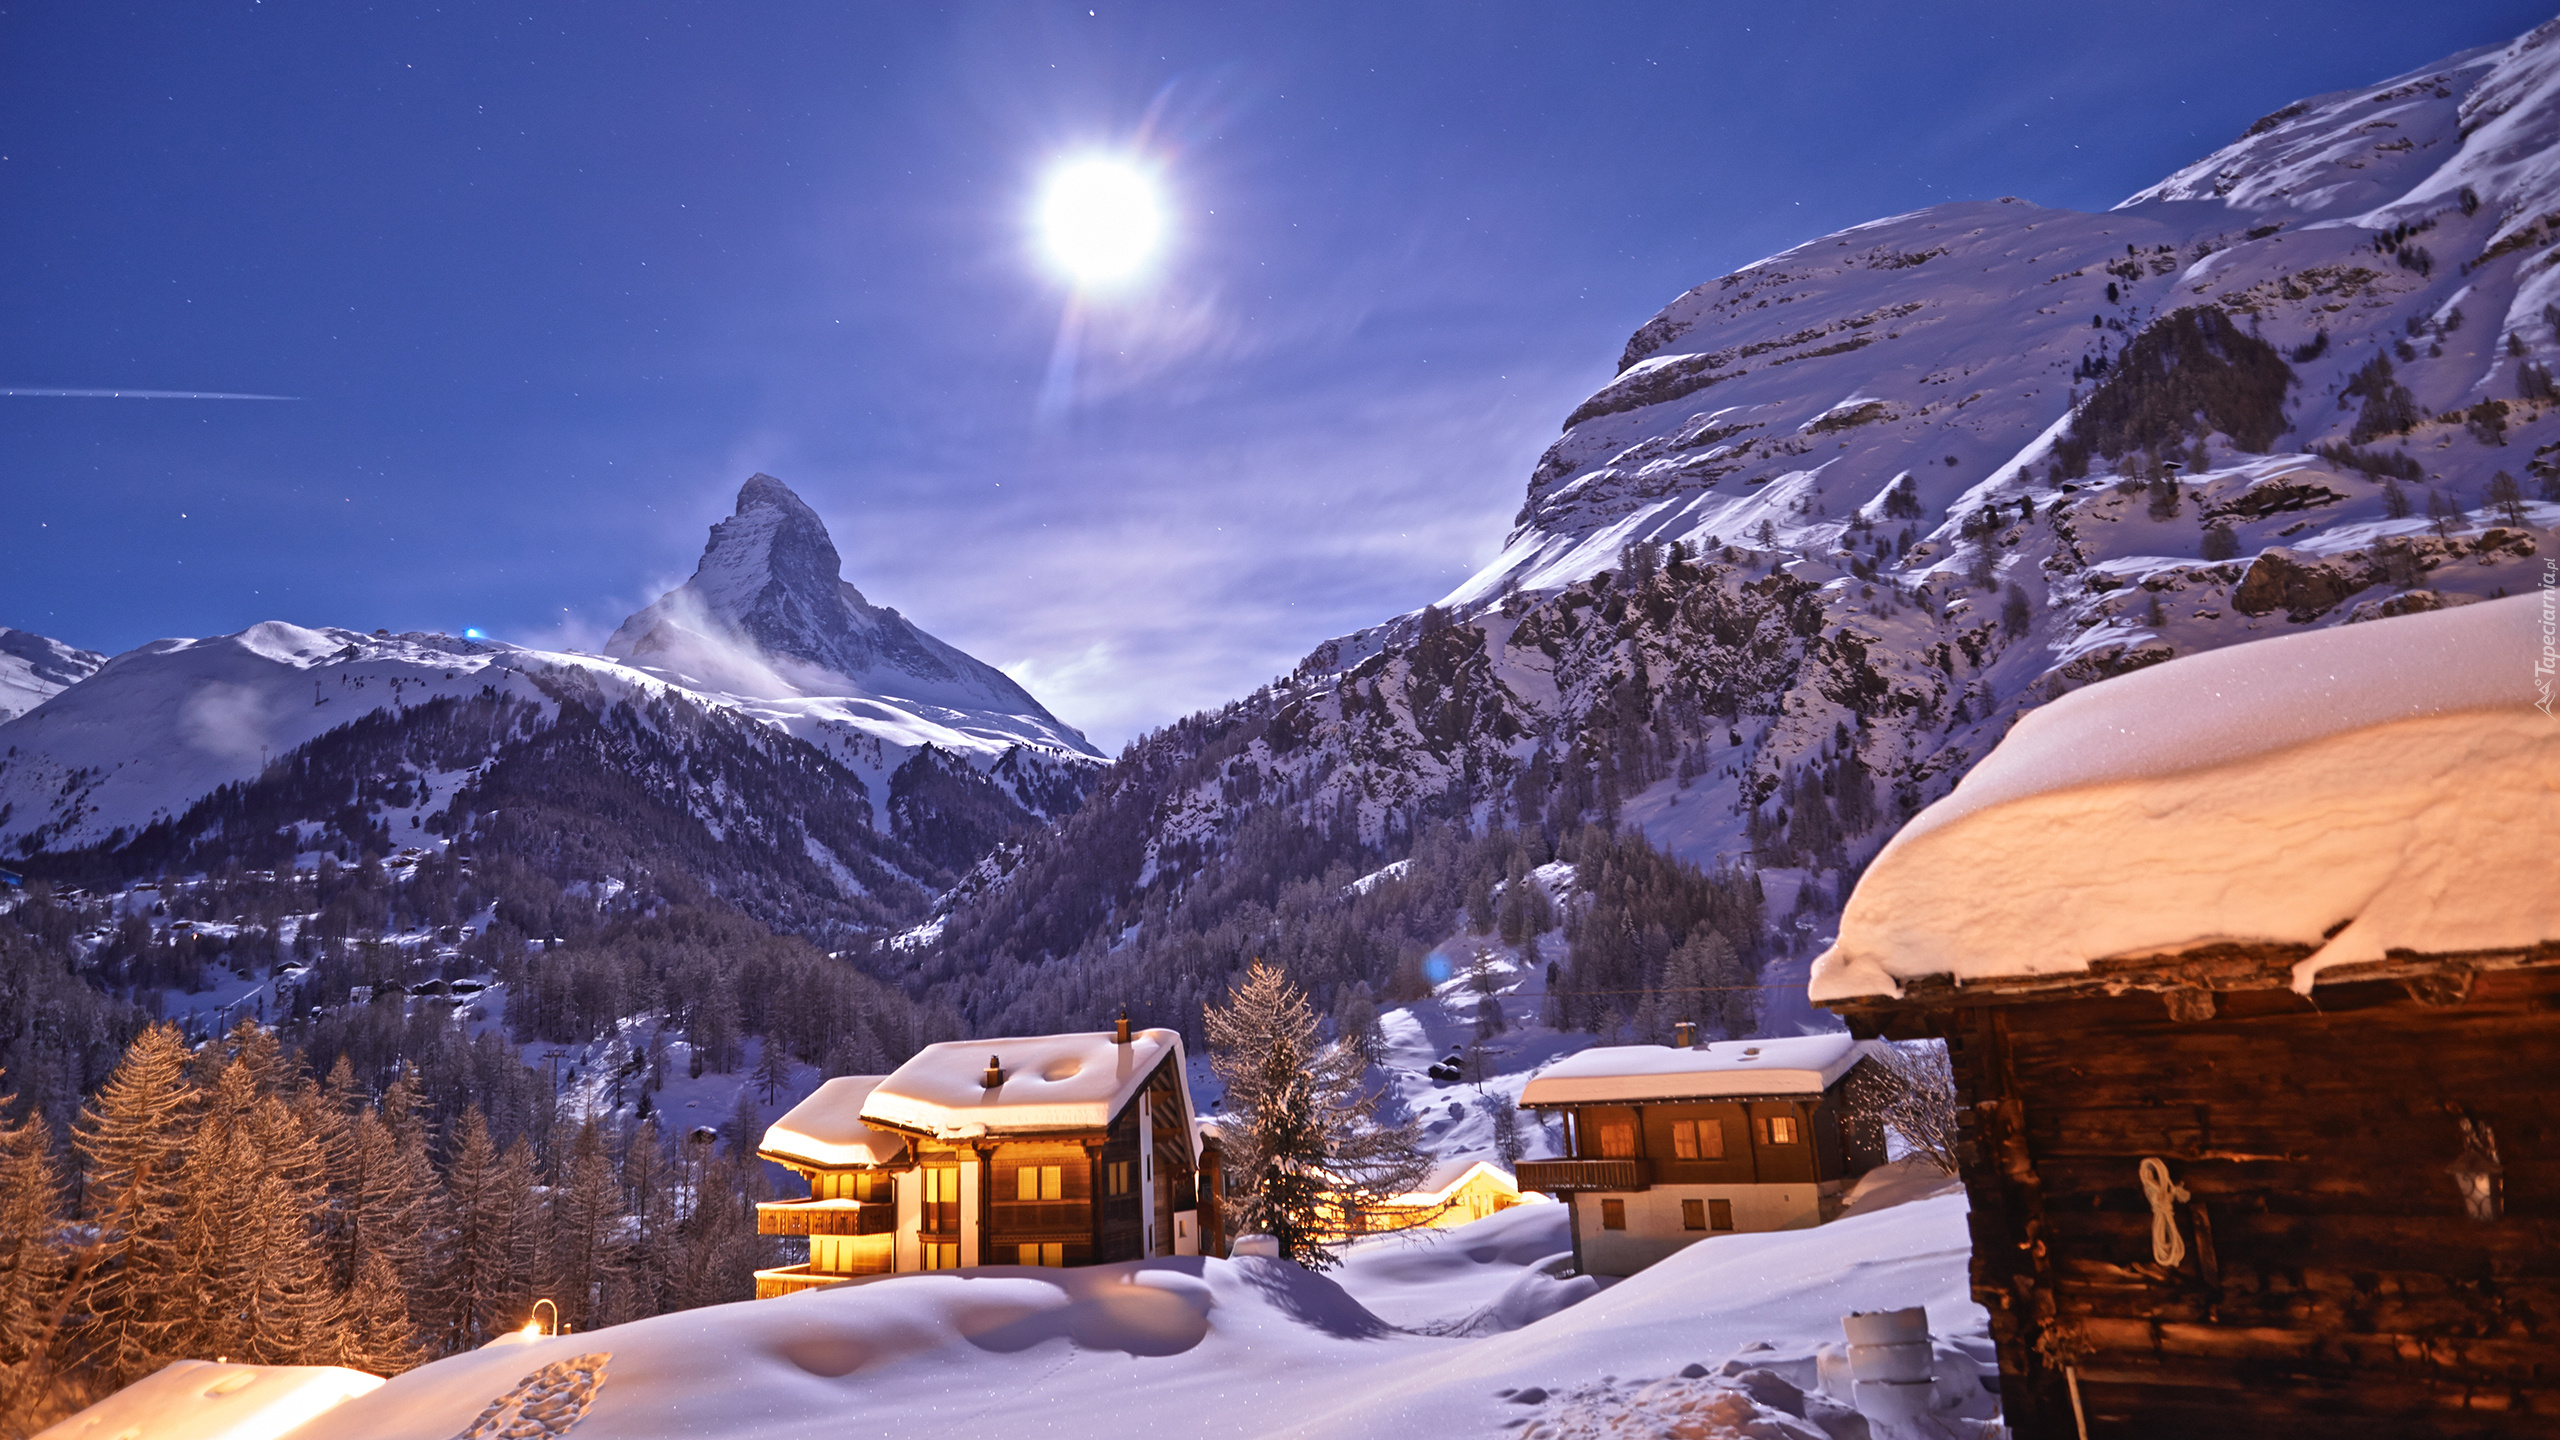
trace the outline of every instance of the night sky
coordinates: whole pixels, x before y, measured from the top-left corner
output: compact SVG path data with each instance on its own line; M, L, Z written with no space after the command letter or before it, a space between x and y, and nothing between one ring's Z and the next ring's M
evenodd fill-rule
M265 621L459 631L582 649L685 573L748 473L780 475L827 518L855 585L1013 675L1105 746L1282 673L1315 642L1435 599L1494 552L1561 417L1610 374L1626 334L1682 289L1827 230L1941 201L2012 196L2100 209L2225 143L2270 109L2514 36L2550 15L2546 3L1722 6L1695 4L373 6L211 0L157 6L9 5L0 20L0 388L0 523L0 621L100 650ZM1133 153L1161 177L1172 233L1159 263L1120 291L1073 301L1028 221L1045 174L1089 152ZM295 397L290 399L95 398L22 392L88 388Z

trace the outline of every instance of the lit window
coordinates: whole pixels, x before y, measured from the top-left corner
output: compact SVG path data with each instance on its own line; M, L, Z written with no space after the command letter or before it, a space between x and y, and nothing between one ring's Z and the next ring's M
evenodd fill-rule
M922 1258L922 1268L926 1270L945 1270L958 1268L958 1244L949 1242L926 1242L921 1246Z
M1042 1266L1054 1268L1063 1266L1063 1244L1056 1242L1042 1243L1022 1243L1018 1245L1018 1263L1024 1266Z
M1724 1158L1723 1124L1719 1119L1672 1122L1672 1138L1675 1158L1682 1160L1713 1160Z
M1799 1120L1790 1116L1772 1116L1764 1121L1766 1143L1773 1145L1793 1145L1801 1142Z
M1112 1196L1125 1196L1132 1192L1131 1178L1132 1161L1108 1162L1106 1169L1107 1193Z
M1705 1203L1698 1199L1685 1199L1681 1202L1684 1231L1704 1231L1707 1227Z
M1711 1229L1717 1231L1732 1231L1734 1227L1732 1204L1729 1199L1713 1199L1708 1202Z
M1625 1202L1621 1199L1602 1199L1601 1204L1602 1220L1603 1228L1607 1230L1626 1230L1626 1215Z
M1057 1200L1063 1198L1063 1168L1055 1165L1043 1166L1023 1165L1017 1171L1017 1198L1024 1201Z
M1631 1158L1635 1156L1635 1131L1632 1122L1604 1122L1597 1128L1601 1158Z
M956 1233L960 1228L960 1171L957 1167L933 1166L923 1170L924 1194L920 1229L934 1233Z

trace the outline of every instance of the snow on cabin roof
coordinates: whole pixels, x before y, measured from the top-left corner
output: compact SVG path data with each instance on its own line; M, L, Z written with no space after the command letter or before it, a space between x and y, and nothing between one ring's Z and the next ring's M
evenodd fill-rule
M1410 1205L1442 1202L1479 1175L1490 1177L1503 1189L1518 1193L1514 1173L1490 1161L1458 1157L1437 1161L1414 1191L1394 1197L1390 1203Z
M2542 597L2531 595L2249 643L2176 660L2095 684L2029 714L1953 791L1906 825L1873 861L1846 907L1837 943L1812 966L1813 1000L1901 994L1900 980L1940 974L1962 981L2084 972L2093 959L2166 953L2220 941L2314 946L2293 972L2294 988L2307 994L2322 968L2387 956L2512 949L2560 938L2560 910L2548 901L2551 855L2560 852L2560 727L2550 709Z
M1689 1049L1651 1045L1596 1047L1568 1056L1536 1074L1522 1089L1521 1106L1644 1101L1755 1095L1820 1094L1877 1047L1844 1034L1716 1042Z
M863 1107L886 1076L842 1076L826 1080L814 1092L780 1117L766 1132L760 1152L785 1163L797 1162L825 1169L884 1166L900 1163L906 1158L906 1142L903 1136L874 1129L862 1122Z
M1105 1130L1168 1054L1179 1082L1184 1056L1179 1034L1165 1028L1136 1029L1129 1044L1117 1044L1109 1031L945 1042L927 1046L881 1082L861 1109L862 1120L953 1141L997 1134ZM986 1089L981 1081L991 1056L999 1059L1006 1079L998 1088ZM1191 1112L1186 1086L1183 1107Z

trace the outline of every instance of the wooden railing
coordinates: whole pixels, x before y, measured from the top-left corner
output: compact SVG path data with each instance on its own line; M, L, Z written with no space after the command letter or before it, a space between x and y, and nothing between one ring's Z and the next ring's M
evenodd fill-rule
M756 1299L775 1298L798 1291L839 1283L849 1277L811 1272L806 1265L756 1271L755 1275Z
M890 1233L896 1229L895 1205L885 1201L848 1204L841 1202L820 1202L805 1198L757 1203L757 1230L759 1234L790 1236L832 1235L866 1235Z
M1518 1163L1516 1184L1521 1191L1568 1192L1605 1191L1630 1192L1648 1189L1649 1168L1645 1160L1635 1158L1527 1160Z

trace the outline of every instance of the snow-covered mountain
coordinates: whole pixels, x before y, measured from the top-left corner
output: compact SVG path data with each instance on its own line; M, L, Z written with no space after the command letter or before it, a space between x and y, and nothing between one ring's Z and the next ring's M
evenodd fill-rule
M865 601L838 578L836 553L818 518L779 482L759 475L742 490L737 515L717 527L695 580L634 617L615 637L628 660L473 639L264 623L230 636L155 641L107 661L27 636L45 704L0 725L0 852L19 858L87 852L79 873L98 880L264 850L243 826L293 824L303 850L366 850L468 835L499 807L523 814L626 774L666 772L645 803L664 812L638 828L629 816L592 816L596 830L627 829L588 858L724 872L721 888L780 886L767 917L806 921L841 900L846 924L907 920L1005 836L1079 804L1101 764L1088 742L1001 674Z
M31 632L0 626L0 723L21 715L94 672L107 657Z
M839 556L819 516L781 481L759 472L741 486L733 515L714 526L694 576L621 624L605 647L605 655L659 671L697 691L776 702L816 699L848 702L826 713L854 729L958 748L1000 751L1018 743L1101 759L1081 732L1061 723L1008 676L924 632L894 609L873 606L841 576Z
M1782 952L1825 926L1858 861L1993 745L2020 713L2079 686L2183 653L2523 591L2546 583L2560 494L2560 20L2366 88L2284 105L2231 145L2106 212L2081 214L2008 198L1943 205L1829 234L1691 289L1634 330L1614 379L1576 409L1536 467L1501 555L1436 605L1320 646L1290 677L1142 742L1079 820L1075 867L1032 861L1031 875L1088 874L1094 897L1043 899L1042 912L1085 914L1110 947L1274 806L1376 839L1439 815L1571 827L1592 819L1635 823L1682 856L1764 871ZM1031 904L990 884L966 935L1025 964L1084 944L1004 917Z

